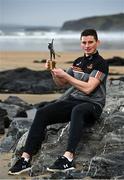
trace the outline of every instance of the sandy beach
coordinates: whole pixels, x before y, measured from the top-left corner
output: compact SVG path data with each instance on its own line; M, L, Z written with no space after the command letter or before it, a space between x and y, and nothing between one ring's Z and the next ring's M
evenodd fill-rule
M33 70L39 71L41 70L45 70L44 63L40 63L40 62L45 59L49 59L49 52L0 52L0 71L8 70L12 69L25 67L30 69ZM62 94L56 94L48 95L50 94L42 95L23 94L0 94L0 99L3 100L7 98L9 96L18 96L29 103L34 104L40 101L52 100L55 99L61 95ZM82 52L80 51L78 52L58 52L56 53L60 55L60 57L56 57L56 67L60 67L64 69L67 69L70 65L71 64L67 62L71 62L75 59L80 56L82 56ZM99 51L100 54L106 59L114 57L120 57L124 58L124 51L122 50L107 50L105 51ZM124 67L122 66L113 67L115 66L111 67L109 67L109 72L114 73L119 73L124 74ZM34 63L34 61L38 61L39 63Z
M34 70L40 71L41 70L45 70L44 65L44 63L34 63L34 61L39 61L39 62L45 59L49 59L49 52L13 52L9 51L11 52L0 52L0 71L17 68L24 67ZM66 69L71 65L67 62L70 62L77 58L78 56L82 56L82 51L77 51L79 52L57 52L57 55L58 53L60 57L57 57L56 55L56 66L59 67ZM120 57L124 58L124 51L122 50L107 50L105 51L99 51L100 54L106 59L114 57ZM110 67L110 72L118 72L118 71L123 73L124 72L124 68L122 67Z
M45 70L44 65L44 63L34 63L35 59L36 60L40 61L44 59L49 59L49 53L47 52L0 52L0 71L8 70L17 68L24 67L34 70L40 71L41 70ZM29 103L34 104L42 101L46 101L52 100L57 98L62 94L43 95L20 94L19 94L0 94L0 100L4 100L11 95L12 96L17 96ZM60 67L65 69L69 67L70 65L68 62L72 61L79 56L82 56L82 52L81 51L79 52L57 52L60 56L61 57L56 57L57 67ZM23 177L28 177L26 176L22 176L17 178L17 176L9 176L7 175L8 169L8 164L10 161L11 155L13 154L9 153L4 153L0 154L0 179L20 179ZM100 53L105 59L114 57L115 56L116 56L124 58L124 51L120 50L109 50L105 51L100 51ZM120 66L122 67L110 67L110 72L119 73L124 74L124 67ZM5 136L0 136L0 142L1 140L1 139Z

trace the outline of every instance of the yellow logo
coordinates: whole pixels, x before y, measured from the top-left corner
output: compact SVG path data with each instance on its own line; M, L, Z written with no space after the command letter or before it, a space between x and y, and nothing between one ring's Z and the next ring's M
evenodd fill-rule
M87 66L88 69L92 69L93 68L93 64L91 64Z
M73 66L73 70L76 71L82 72L82 69L79 67Z

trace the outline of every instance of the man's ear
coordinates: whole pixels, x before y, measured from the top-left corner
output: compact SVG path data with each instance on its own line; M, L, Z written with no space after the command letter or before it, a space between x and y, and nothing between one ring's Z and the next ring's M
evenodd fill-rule
M101 40L97 40L97 45L99 46L101 42L99 41Z

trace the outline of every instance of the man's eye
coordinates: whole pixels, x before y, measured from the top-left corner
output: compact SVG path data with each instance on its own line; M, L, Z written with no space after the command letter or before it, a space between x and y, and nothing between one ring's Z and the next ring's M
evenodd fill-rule
M94 41L89 41L89 44L92 44L93 42Z

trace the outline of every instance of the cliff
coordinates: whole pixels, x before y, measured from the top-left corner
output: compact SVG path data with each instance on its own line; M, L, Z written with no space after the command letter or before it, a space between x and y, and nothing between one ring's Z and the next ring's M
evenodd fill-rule
M89 28L93 28L97 30L106 31L123 31L124 29L124 13L120 13L120 14L111 15L101 16L97 16L85 18L83 18L76 20L67 21L62 25L61 30L68 30L79 31L83 29Z

